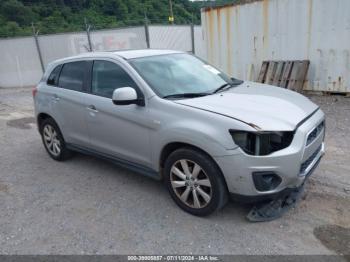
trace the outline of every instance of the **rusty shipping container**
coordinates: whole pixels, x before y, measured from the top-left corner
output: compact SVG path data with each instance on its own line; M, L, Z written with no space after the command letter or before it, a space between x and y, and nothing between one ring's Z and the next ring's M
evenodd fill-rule
M201 13L204 38L207 46L207 57L209 61L234 77L253 81L257 79L261 65L263 60L310 60L310 66L304 90L339 92L350 92L350 0L242 0L237 4L233 4L222 7L204 8Z

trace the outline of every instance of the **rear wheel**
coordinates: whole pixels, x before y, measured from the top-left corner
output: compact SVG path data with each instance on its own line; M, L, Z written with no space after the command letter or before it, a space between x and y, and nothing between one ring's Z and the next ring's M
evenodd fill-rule
M165 181L172 197L179 207L193 215L202 216L208 215L221 208L227 203L227 192L226 185L220 170L214 161L208 156L200 151L189 148L183 148L175 151L169 156L165 163Z
M43 143L46 150L52 159L59 161L65 160L71 156L71 151L66 148L66 145L60 130L56 123L55 122L52 118L48 118L44 120L43 121L40 126L40 131L42 138Z

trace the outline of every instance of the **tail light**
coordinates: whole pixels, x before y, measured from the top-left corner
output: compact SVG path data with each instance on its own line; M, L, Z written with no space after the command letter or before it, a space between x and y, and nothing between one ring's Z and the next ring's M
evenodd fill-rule
M34 87L32 90L32 95L34 99L36 95L38 90L37 87Z

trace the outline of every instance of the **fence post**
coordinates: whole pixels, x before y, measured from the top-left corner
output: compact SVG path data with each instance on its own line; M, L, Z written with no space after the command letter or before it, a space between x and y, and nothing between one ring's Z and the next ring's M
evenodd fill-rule
M90 36L90 31L91 27L88 23L87 25L87 21L86 18L84 18L85 28L87 36L89 48L89 50L87 51L92 52L93 50Z
M194 30L194 25L192 22L190 26L191 32L191 49L193 50L191 50L194 55L195 53L195 45Z
M149 32L149 28L147 18L145 20L144 29L145 27L145 32L146 42L147 48L150 48L150 41Z
M45 71L45 69L43 61L40 47L38 39L38 36L39 30L36 30L33 22L32 24L33 36L34 36L36 47L38 54L41 67L43 74Z

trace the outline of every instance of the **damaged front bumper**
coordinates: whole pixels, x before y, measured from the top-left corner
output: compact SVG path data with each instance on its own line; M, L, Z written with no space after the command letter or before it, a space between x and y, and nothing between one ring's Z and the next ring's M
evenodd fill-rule
M301 193L304 183L316 168L325 152L324 139L325 133L323 112L320 110L295 130L293 141L289 147L266 156L254 156L245 154L239 147L230 155L215 158L223 173L232 199L246 203L260 203L252 211L248 217L252 221L264 221L274 219L278 217L295 204ZM314 132L317 128L318 132Z
M308 177L311 175L318 165L323 155L318 159L318 160L307 173L303 184L300 187L292 189L293 188L288 188L270 197L270 200L266 200L259 203L254 206L247 215L247 219L252 222L264 222L274 220L281 217L285 213L296 205L298 201L302 198L304 191L304 187Z
M239 148L228 151L226 156L213 157L221 170L225 178L229 192L238 195L247 196L247 198L268 198L272 195L277 194L288 188L296 188L301 186L305 179L306 175L324 153L324 136L325 132L324 128L315 136L311 142L307 143L307 139L314 129L322 123L324 123L324 113L320 110L295 130L294 137L292 142L289 147L265 156L248 155ZM266 173L276 177L277 181L275 181L274 186L268 187L264 187L256 178L260 175L264 177Z
M284 198L289 195L303 187L308 178L314 171L318 166L324 154L324 143L322 143L321 149L318 153L318 154L308 168L306 173L304 174L303 175L303 182L300 186L294 187L288 187L281 191L269 194L257 195L244 195L232 193L230 193L230 197L232 201L249 204L250 203L255 203L271 201L278 199Z

